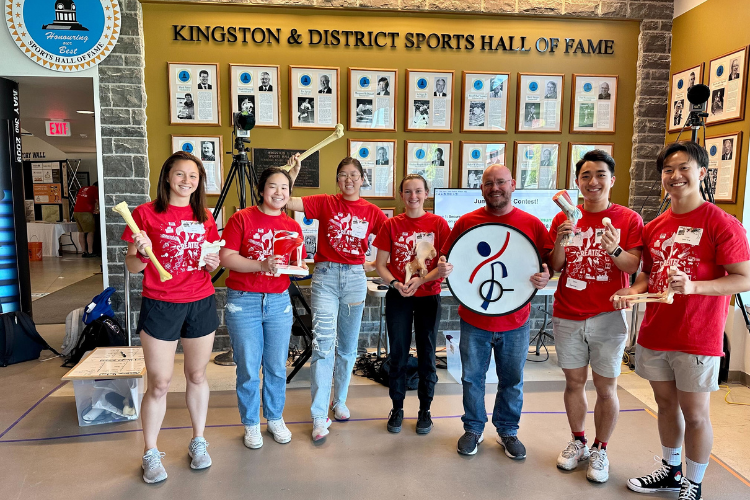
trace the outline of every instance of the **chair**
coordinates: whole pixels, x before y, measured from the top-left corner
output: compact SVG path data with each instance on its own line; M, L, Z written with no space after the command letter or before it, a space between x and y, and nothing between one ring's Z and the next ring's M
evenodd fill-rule
M308 361L312 354L313 346L312 321L312 314L311 309L301 292L295 281L305 280L311 278L309 276L296 279L293 277L288 290L292 306L292 310L294 317L294 322L292 326L291 334L304 340L305 347L303 351L292 364L293 371L288 375L286 382L290 383L293 378L302 367ZM305 314L299 314L297 307L299 304L305 309Z

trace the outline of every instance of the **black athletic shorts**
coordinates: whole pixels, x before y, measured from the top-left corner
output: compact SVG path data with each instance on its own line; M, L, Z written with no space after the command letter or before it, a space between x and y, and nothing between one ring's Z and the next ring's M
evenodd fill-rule
M186 303L172 303L143 297L137 331L144 331L150 336L163 341L175 341L181 338L199 338L210 334L218 328L219 322L214 295L197 301Z

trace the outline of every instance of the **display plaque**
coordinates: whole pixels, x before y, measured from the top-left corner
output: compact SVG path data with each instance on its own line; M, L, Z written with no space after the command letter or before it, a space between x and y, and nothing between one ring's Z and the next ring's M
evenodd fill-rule
M270 167L280 167L286 164L291 156L297 153L302 153L306 150L298 149L282 149L260 148L252 148L252 162L258 176L264 170ZM307 188L319 188L319 171L320 167L319 152L315 152L310 156L302 161L302 167L298 176L294 183L294 187Z

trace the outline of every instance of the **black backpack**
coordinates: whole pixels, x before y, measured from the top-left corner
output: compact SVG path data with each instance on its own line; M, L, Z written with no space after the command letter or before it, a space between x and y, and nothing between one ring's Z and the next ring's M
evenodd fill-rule
M58 355L60 354L49 346L49 345L39 334L31 318L25 313L21 311L0 314L0 367L5 367L12 364L39 358L42 350L47 349Z
M87 325L70 355L62 366L67 367L73 367L79 362L85 353L99 347L123 346L127 345L127 337L125 331L114 318L106 316L100 316Z

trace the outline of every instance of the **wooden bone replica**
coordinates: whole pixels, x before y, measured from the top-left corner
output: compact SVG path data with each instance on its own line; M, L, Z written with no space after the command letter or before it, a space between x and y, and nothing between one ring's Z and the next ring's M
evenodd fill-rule
M415 259L408 263L405 268L405 283L408 283L412 276L417 274L421 277L424 277L427 273L426 260L435 258L437 254L433 244L427 240L422 240L416 245L415 252Z
M133 218L130 212L127 202L124 201L114 206L112 210L117 213L120 214L134 235L139 234L141 232ZM159 274L161 282L169 280L172 278L171 274L164 269L155 256L151 247L144 248L151 262L155 267Z
M329 144L335 141L340 138L344 136L344 128L342 124L337 124L335 128L334 132L325 139L301 154L299 158L300 162ZM288 171L292 169L293 165L288 164L279 168L281 168Z
M638 303L648 303L650 302L672 304L674 300L674 292L670 283L666 291L659 293L647 293L619 296L621 295L615 295L613 300L628 300L631 304ZM678 269L674 266L669 268L675 272Z
M566 190L561 190L553 196L553 200L561 209L566 216L572 223L574 228L582 216L581 212L574 204ZM565 236L562 242L563 246L568 246L572 244L574 234L572 233Z

